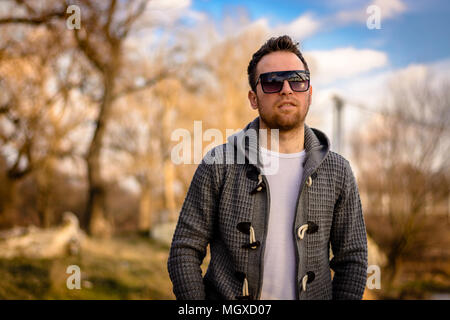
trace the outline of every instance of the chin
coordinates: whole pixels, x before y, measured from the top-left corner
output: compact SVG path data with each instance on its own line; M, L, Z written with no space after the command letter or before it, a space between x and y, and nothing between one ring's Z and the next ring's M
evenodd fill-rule
M281 131L291 131L291 130L299 128L301 126L301 122L297 122L299 121L295 122L289 122L279 123L278 125L278 129Z
M302 115L297 112L293 113L282 113L278 115L276 115L275 119L278 124L279 124L280 128L290 128L292 129L297 127L301 125L304 119L303 120L301 116Z
M272 117L268 118L261 116L262 119L267 126L272 129L278 129L281 131L289 131L295 129L299 127L303 124L302 118L298 116L300 115L291 115L284 114L280 115L276 115Z

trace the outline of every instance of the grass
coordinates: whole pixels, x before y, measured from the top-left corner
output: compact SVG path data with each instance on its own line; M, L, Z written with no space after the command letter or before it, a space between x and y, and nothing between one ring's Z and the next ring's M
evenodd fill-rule
M54 259L29 259L19 258L10 260L0 259L0 273L2 277L0 284L0 299L175 299L166 266L169 250L167 246L145 238L136 236L127 236L108 239L86 239L79 256L70 256ZM69 265L79 265L81 272L81 289L68 289L66 283L69 276L66 272Z
M55 259L30 259L18 258L10 260L0 258L0 299L138 299L175 299L167 270L168 246L145 237L134 235L130 235L108 239L98 239L86 238L79 256L68 256ZM450 260L441 259L437 261L414 261L402 263L397 285L394 292L389 293L384 290L366 290L364 299L428 299L432 293L450 293ZM69 276L66 272L69 265L79 265L81 272L81 289L68 290L66 283ZM205 272L209 259L209 252L202 266L203 273Z
M418 280L414 281L411 281L403 285L400 289L400 299L428 299L432 293L444 293L446 294L450 292L450 286L442 283L430 280L427 281L423 280Z
M400 271L399 283L397 286L397 298L404 299L428 299L433 294L439 293L450 294L450 259L440 259L436 261L413 261L403 262Z

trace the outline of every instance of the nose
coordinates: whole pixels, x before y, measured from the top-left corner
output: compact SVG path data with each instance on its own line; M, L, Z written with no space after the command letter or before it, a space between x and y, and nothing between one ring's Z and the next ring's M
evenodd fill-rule
M284 80L282 90L281 89L280 94L293 94L293 92L288 81L289 80Z

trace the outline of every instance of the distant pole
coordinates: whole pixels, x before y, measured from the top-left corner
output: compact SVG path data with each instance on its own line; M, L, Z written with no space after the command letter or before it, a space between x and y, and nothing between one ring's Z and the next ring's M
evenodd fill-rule
M333 148L336 152L340 154L343 150L343 144L342 140L343 134L342 129L343 131L342 118L342 112L344 104L343 99L336 95L333 98L333 100L335 105L334 112L334 137L333 141L335 147Z

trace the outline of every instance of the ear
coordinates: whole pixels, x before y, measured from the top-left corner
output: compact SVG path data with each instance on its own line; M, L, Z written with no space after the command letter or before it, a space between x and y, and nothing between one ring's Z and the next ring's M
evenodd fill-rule
M251 90L249 90L248 94L248 98L252 109L256 110L258 107L257 96L255 92Z
M309 99L310 105L312 102L312 93L313 89L312 86L310 86L309 91Z

